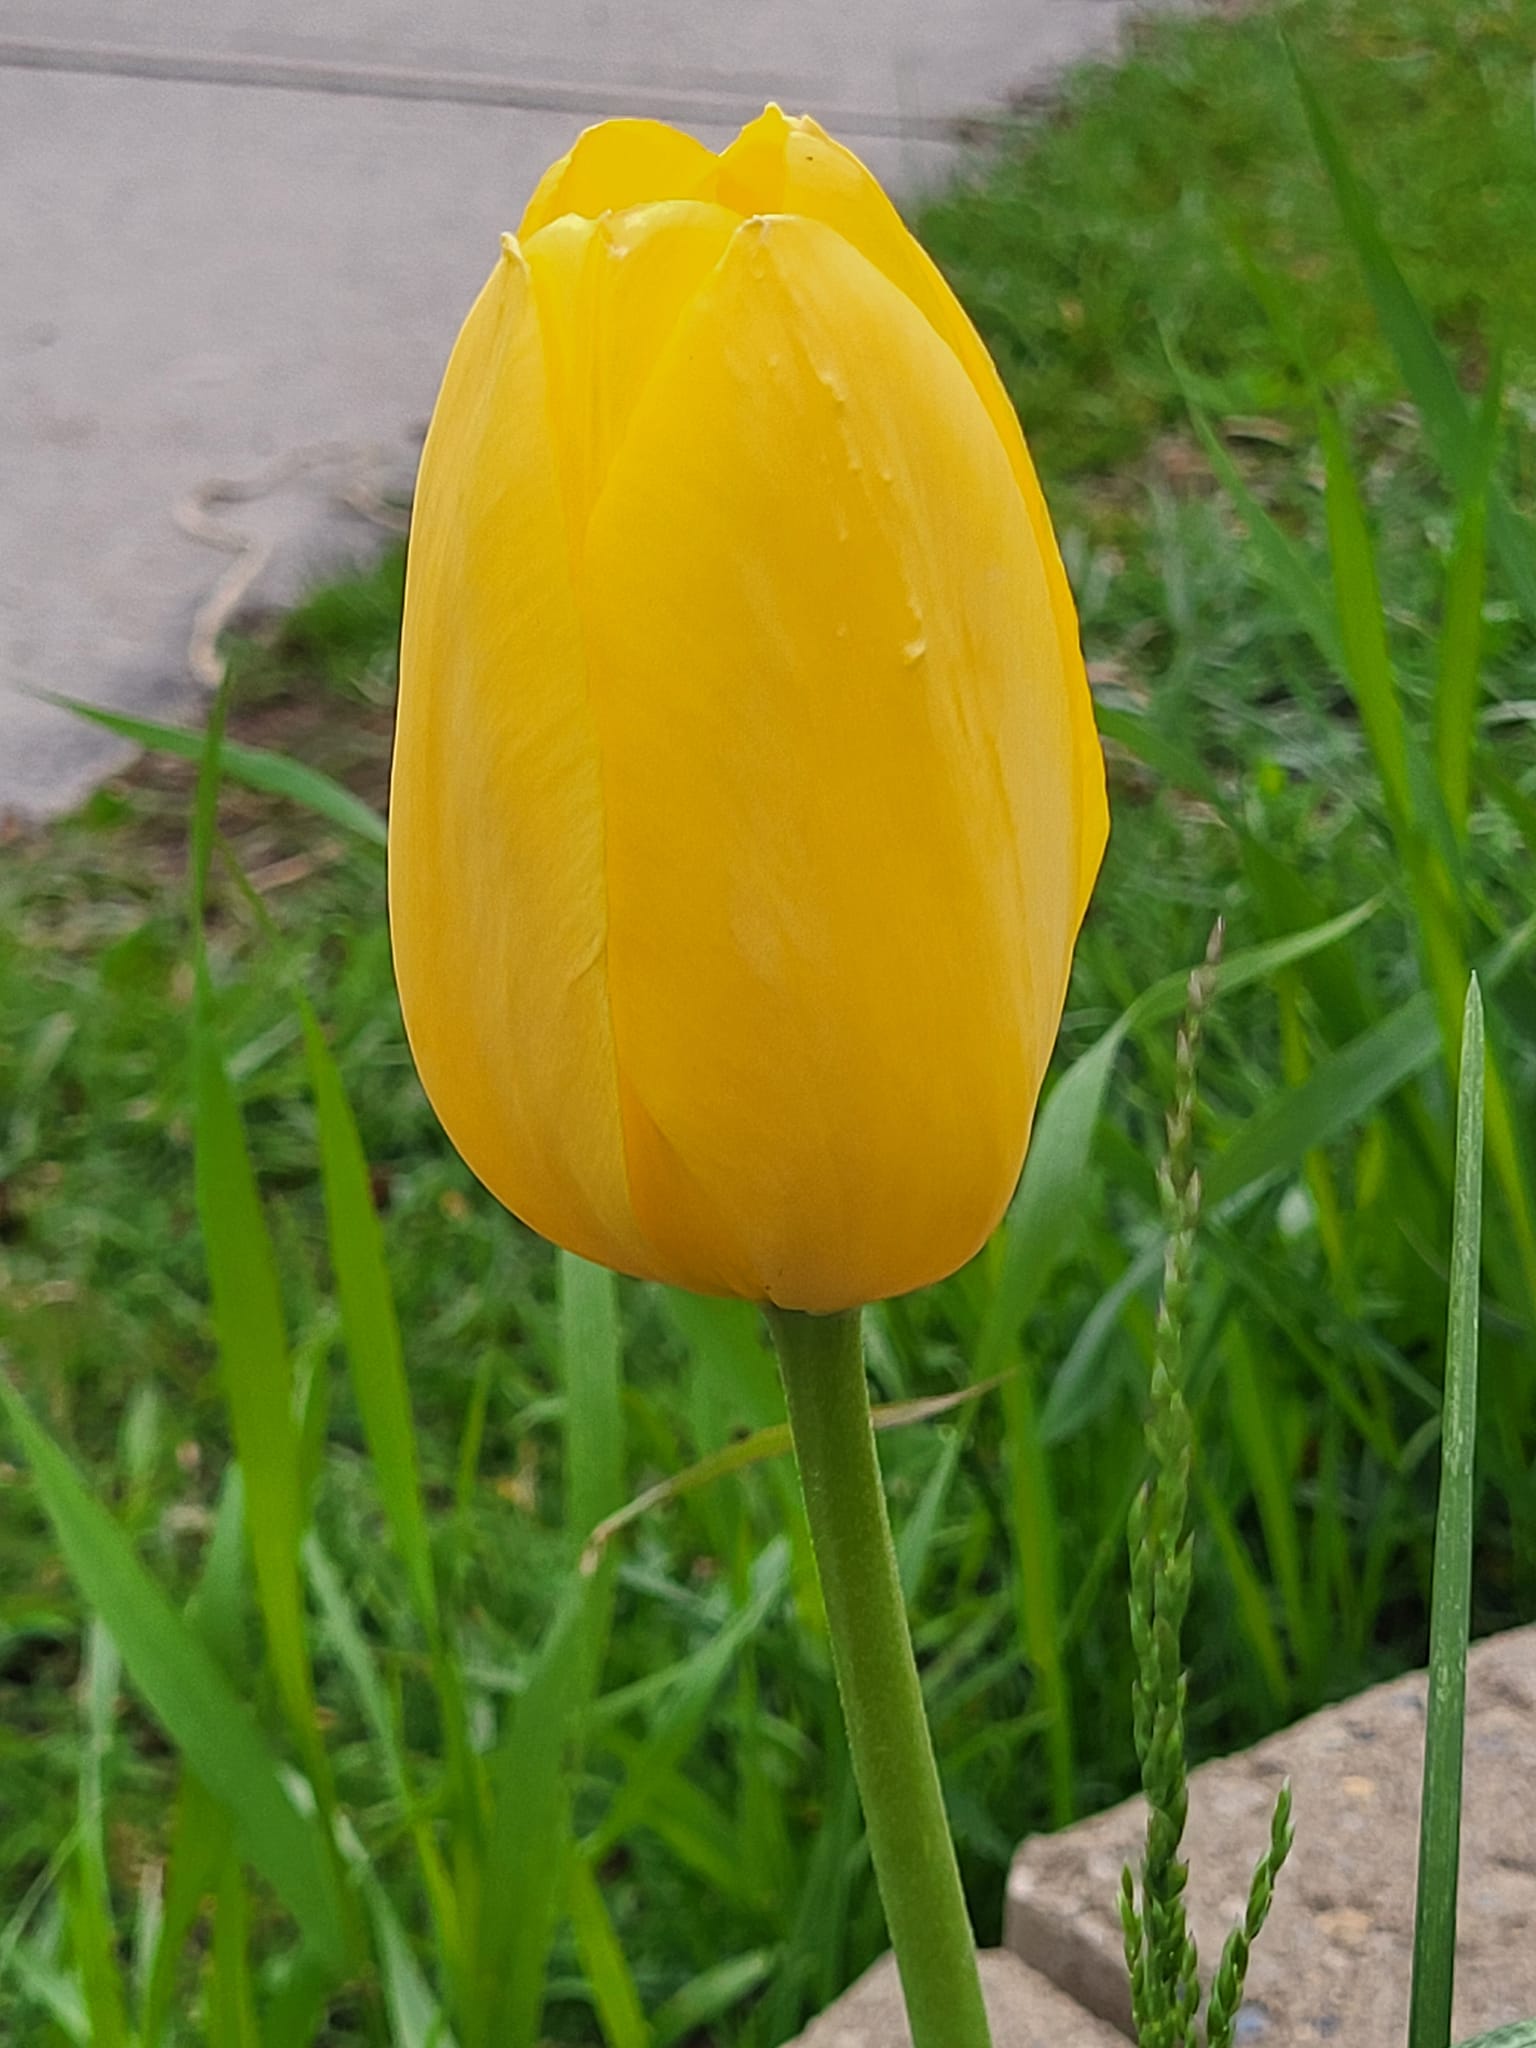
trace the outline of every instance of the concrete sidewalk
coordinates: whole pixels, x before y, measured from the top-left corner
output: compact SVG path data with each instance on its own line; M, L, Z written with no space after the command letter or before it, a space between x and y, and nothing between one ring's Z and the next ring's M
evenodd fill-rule
M218 532L271 543L255 597L284 602L316 575L376 550L380 531L337 497L405 487L453 333L538 174L587 122L613 112L659 113L720 144L769 97L818 113L901 193L935 183L954 165L956 122L1115 40L1126 0L804 0L771 6L688 0L449 0L431 11L385 0L68 0L5 0L0 9L0 809L41 817L74 805L122 752L37 696L50 690L161 716L196 715L187 646L199 605L237 560L214 544ZM256 482L257 498L209 506L206 485L219 478Z

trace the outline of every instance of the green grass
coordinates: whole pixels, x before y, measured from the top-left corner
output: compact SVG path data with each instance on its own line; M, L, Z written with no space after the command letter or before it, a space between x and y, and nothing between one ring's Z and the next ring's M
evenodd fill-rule
M1044 472L1056 481L1122 469L1162 433L1183 431L1183 405L1158 340L1159 325L1176 337L1215 408L1233 416L1293 413L1301 383L1232 255L1234 234L1281 281L1310 355L1324 376L1374 405L1399 395L1391 357L1371 319L1275 33L1276 13L1261 7L1214 26L1202 20L1142 24L1131 59L1112 73L1083 71L1008 163L992 164L922 211L919 230L962 294L1001 364ZM1433 0L1343 0L1327 7L1305 0L1280 14L1384 207L1385 228L1415 291L1461 363L1480 372L1490 342L1508 342L1517 379L1536 366L1536 134L1531 123L1530 68L1536 37L1530 0L1492 0L1448 8Z
M350 827L236 778L223 784L199 980L186 905L193 765L152 762L98 794L75 819L0 849L0 1348L33 1413L80 1464L87 1489L30 1452L0 1476L0 2026L26 2048L84 2010L103 2041L122 2035L112 1974L142 1965L180 2040L242 2040L251 2013L327 2014L327 2043L429 2040L432 2001L452 2001L461 2048L514 2037L544 1936L502 1972L518 1900L554 1901L546 2030L553 2039L771 2048L872 1956L881 1936L797 1504L783 1460L760 1461L651 1511L614 1543L595 1607L569 1608L572 1556L605 1505L782 1419L753 1315L621 1284L622 1398L610 1382L609 1302L495 1208L448 1149L415 1083L390 986L379 851ZM1403 405L1405 335L1373 307L1268 19L1156 24L1129 65L1074 81L1063 106L921 221L1005 364L1059 517L1111 749L1115 825L1024 1187L998 1242L954 1281L870 1318L877 1398L939 1394L1006 1370L1008 1391L882 1441L930 1709L976 1921L995 1935L1005 1860L1020 1833L1101 1805L1134 1785L1123 1527L1137 1485L1162 1240L1155 1175L1175 1072L1166 1026L1218 912L1229 955L1207 1021L1198 1131L1207 1220L1185 1343L1196 1462L1190 1737L1197 1754L1231 1746L1425 1655L1454 1175L1455 977L1482 969L1491 1055L1474 1627L1536 1617L1533 1304L1518 1207L1536 1087L1531 632L1492 503ZM1486 339L1506 340L1502 488L1528 499L1536 267L1529 86L1536 4L1417 10L1358 0L1286 18L1466 390L1483 386ZM382 804L399 557L238 648L231 738L294 755ZM263 1774L281 1761L347 1814L369 1863L339 1909L343 1969L314 1975L293 1930L324 1931L338 1851L274 1850ZM249 1803L240 1862L217 1804L175 1770L175 1695L230 1686L256 1710L234 1793ZM110 1569L124 1690L43 1517L47 1492L72 1518L76 1579ZM509 1843L549 1746L576 1757L572 1811ZM174 1843L164 1922L198 1931L168 1979L136 1901ZM265 1333L232 1424L218 1360ZM236 1305L265 1232L273 1281L257 1308ZM1499 1165L1495 1088L1515 1137ZM402 1430L395 1327L414 1433Z

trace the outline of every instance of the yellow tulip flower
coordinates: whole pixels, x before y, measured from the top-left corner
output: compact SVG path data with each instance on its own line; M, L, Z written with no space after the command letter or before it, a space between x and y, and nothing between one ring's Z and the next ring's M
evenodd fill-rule
M390 915L404 1022L425 1088L453 1141L485 1185L538 1232L594 1261L696 1290L824 1312L910 1290L952 1272L986 1241L1014 1189L1107 828L1103 769L1067 582L1018 422L977 333L870 173L814 123L770 108L719 155L661 123L615 120L592 129L546 174L461 331L423 453L409 553L390 829Z

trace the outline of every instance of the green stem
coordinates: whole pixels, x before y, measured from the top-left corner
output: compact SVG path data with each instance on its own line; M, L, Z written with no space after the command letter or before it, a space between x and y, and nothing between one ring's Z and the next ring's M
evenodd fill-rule
M914 2048L991 2048L974 1944L943 1804L897 1572L871 1421L858 1310L825 1317L771 1309L768 1315L785 1385L791 1429L829 1625L835 1670L878 1883L907 2007Z

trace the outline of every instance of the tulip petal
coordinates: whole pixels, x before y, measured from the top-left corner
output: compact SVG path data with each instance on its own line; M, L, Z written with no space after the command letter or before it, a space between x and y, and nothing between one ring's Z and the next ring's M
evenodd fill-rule
M594 221L575 215L561 216L523 245L539 308L574 558L579 560L587 520L638 397L684 309L715 266L739 224L739 217L714 203L680 200L641 205Z
M390 821L390 917L404 1020L424 1086L451 1138L475 1172L507 1206L548 1238L632 1273L650 1271L628 1204L606 978L606 909L600 780L537 310L526 263L510 241L455 345L421 464L409 551Z
M982 1244L1012 1192L1059 1014L1082 904L1073 831L1082 796L1068 692L1072 682L1047 563L988 411L954 353L910 299L827 225L776 217L745 224L680 321L636 406L589 527L582 589L606 818L609 983L631 1199L658 1269L691 1285L823 1311L913 1288L952 1270Z
M1082 908L1086 908L1107 839L1108 814L1102 757L1079 642L1075 609L1048 512L1016 412L989 353L943 275L906 226L879 183L854 153L833 139L810 117L790 118L772 104L719 157L712 190L721 203L743 214L791 213L831 225L911 300L953 351L976 390L1006 448L1028 508L1050 582L1072 712L1078 773L1083 792L1078 829L1078 884Z
M665 199L704 196L714 174L715 156L703 143L665 123L651 119L627 118L605 121L585 129L571 149L545 172L526 207L518 232L524 242L550 222L568 213L594 219L607 212Z

